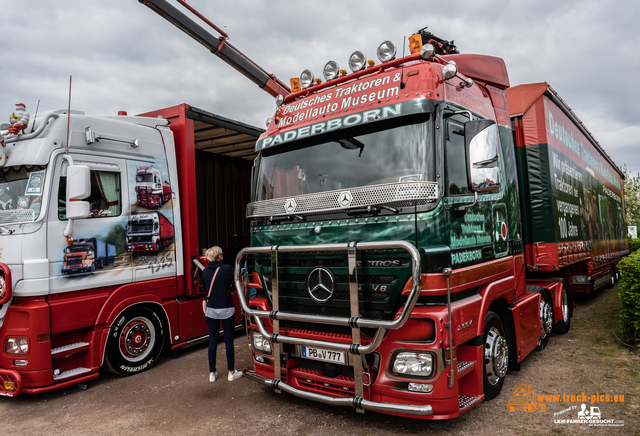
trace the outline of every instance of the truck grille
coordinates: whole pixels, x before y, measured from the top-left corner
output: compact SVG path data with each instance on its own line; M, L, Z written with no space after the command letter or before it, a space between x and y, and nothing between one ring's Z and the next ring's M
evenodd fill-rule
M279 310L292 313L341 317L347 318L351 317L349 280L346 256L327 252L322 255L278 255L278 282ZM359 252L357 260L359 265L366 265L357 268L359 289L358 296L360 317L378 320L391 320L399 308L400 301L399 297L404 286L411 274L410 259L395 252L381 252L372 256L367 252ZM318 304L310 295L307 284L307 278L310 271L317 266L324 266L332 272L334 279L334 292L330 301ZM259 256L256 260L257 270L264 282L268 291L272 290L271 260L265 256ZM391 266L369 266L382 264Z

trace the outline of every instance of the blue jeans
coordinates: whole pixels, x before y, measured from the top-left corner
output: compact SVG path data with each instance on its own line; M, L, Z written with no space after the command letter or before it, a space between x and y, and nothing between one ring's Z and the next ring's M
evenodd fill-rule
M233 341L234 337L234 316L232 316L227 319L221 320L205 317L210 337L208 351L208 356L210 372L216 372L216 354L219 338L220 323L221 321L224 332L224 338L226 351L228 370L233 371L235 366Z

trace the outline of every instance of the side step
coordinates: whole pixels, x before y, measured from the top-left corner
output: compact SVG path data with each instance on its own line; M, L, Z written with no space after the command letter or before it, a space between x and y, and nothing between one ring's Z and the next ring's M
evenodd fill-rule
M466 410L470 408L480 401L482 397L472 397L464 395L459 395L459 409L461 412Z
M459 378L465 375L471 371L475 364L475 362L473 361L457 361L457 370L458 378Z
M53 358L58 357L67 353L72 353L86 349L88 349L90 344L87 342L76 342L78 343L69 344L64 346L53 348L51 350L51 354Z
M81 367L80 368L76 368L59 373L61 374L55 375L55 373L53 377L54 381L58 381L64 379L77 376L91 371L89 368L85 368Z

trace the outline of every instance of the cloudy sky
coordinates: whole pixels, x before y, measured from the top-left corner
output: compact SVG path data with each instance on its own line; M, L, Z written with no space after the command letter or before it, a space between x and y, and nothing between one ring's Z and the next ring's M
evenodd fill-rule
M620 167L624 165L634 174L640 171L640 93L637 76L640 70L640 34L637 30L640 7L638 0L619 0L615 3L592 0L574 1L538 0L528 2L500 0L434 2L415 0L319 1L187 0L192 5L228 33L230 42L269 72L286 82L308 67L320 78L324 63L333 58L346 70L348 54L359 49L376 62L375 49L387 38L401 47L403 39L424 26L443 39L455 40L460 52L485 54L502 57L508 66L511 85L547 81L578 115ZM184 103L262 128L275 109L273 98L137 0L32 0L4 8L0 37L3 47L0 62L0 122L9 117L16 102L24 102L32 115L39 99L41 111L67 107L69 76L73 76L72 108L95 114L115 114L119 109L135 114Z

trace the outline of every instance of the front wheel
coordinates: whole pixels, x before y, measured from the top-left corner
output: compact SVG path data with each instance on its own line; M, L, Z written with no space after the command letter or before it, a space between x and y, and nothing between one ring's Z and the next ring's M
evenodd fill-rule
M148 308L129 308L119 315L112 325L109 334L104 362L107 371L120 375L132 375L149 369L158 359L162 350L164 342L165 329L163 320L155 311Z
M483 338L484 350L483 380L485 399L491 399L497 396L502 389L507 371L509 359L509 352L504 329L501 321L497 314L493 312L488 312L486 318Z

